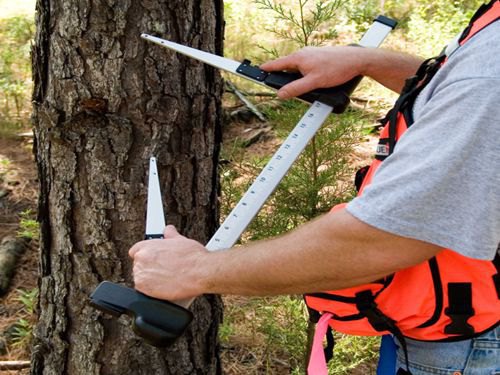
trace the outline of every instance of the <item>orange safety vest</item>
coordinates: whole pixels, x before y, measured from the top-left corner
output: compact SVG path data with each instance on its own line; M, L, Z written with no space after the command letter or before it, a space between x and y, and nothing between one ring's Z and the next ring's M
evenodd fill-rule
M498 254L493 261L479 260L463 256L449 249L444 249L434 257L427 261L368 284L341 290L307 294L305 300L310 310L312 320L317 321L322 314L328 313L332 315L328 323L331 328L342 333L371 336L393 333L400 342L407 358L405 337L426 341L453 341L470 339L496 327L500 322L500 258ZM385 158L392 154L398 140L413 122L412 108L417 96L446 61L446 55L442 55L423 63L415 75L408 80L394 107L382 122L384 127L381 133L376 155L371 165L358 171L356 179L359 196L371 182L375 173ZM470 38L500 17L500 0L495 0L480 8L459 40L459 45L466 43ZM344 206L340 205L332 209L337 210Z

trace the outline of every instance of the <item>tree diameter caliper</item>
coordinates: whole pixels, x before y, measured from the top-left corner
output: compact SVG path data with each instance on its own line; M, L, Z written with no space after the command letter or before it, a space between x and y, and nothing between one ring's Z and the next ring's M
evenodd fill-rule
M356 77L342 85L334 88L317 89L298 97L312 104L234 208L229 214L205 247L210 251L215 251L232 247L237 241L303 150L331 113L343 113L349 102L349 97L359 83L362 77ZM133 330L153 346L167 346L183 333L194 316L188 309L193 300L172 302L151 298L131 288L105 281L98 286L90 297L91 305L105 312L118 316L125 313L133 318ZM302 77L301 73L279 72L265 72L247 60L239 62L172 42L143 33L142 38L215 67L232 73L256 83L278 90L285 85ZM146 229L146 239L161 238L165 222L155 157L150 159ZM396 25L396 21L379 15L357 45L361 47L378 47Z

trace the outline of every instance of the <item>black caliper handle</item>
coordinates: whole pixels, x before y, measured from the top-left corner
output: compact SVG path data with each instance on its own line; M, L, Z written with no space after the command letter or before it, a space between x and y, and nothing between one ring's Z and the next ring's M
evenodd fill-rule
M150 297L133 289L122 285L104 281L93 292L90 297L90 304L94 307L104 312L115 316L119 316L123 314L129 315L133 320L133 328L134 332L152 345L158 347L164 347L173 343L177 338L181 336L193 318L193 314L188 310L171 302Z
M357 76L342 85L330 88L319 88L299 96L299 98L307 102L312 103L318 101L333 107L333 113L339 114L345 111L350 101L350 96L361 80L363 76ZM286 72L282 71L268 72L262 70L257 66L253 66L249 60L244 60L241 65L236 69L238 73L264 83L268 86L278 90L287 84L303 77L300 73Z

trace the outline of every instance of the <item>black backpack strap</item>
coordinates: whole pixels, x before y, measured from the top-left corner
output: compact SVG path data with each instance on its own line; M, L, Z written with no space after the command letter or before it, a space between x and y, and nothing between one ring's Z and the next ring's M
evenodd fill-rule
M438 71L446 57L443 53L442 55L425 60L420 66L414 76L409 77L406 81L402 91L394 106L389 112L385 120L389 122L389 135L387 140L383 140L387 143L387 155L384 155L383 159L393 153L395 148L397 131L398 117L400 113L404 116L408 127L412 125L413 121L412 110L414 102L417 97Z
M375 301L375 298L370 290L366 290L356 294L356 298L357 300L356 305L361 314L365 316L376 331L388 331L396 337L404 353L405 359L406 370L400 369L397 374L400 375L406 374L407 375L411 375L409 368L409 363L407 345L405 338L398 326L397 327L396 322L379 310Z
M434 311L431 317L426 321L416 328L425 328L434 325L438 321L442 314L443 306L443 287L440 274L439 266L436 257L433 257L427 261L433 282L434 293L435 299L435 306Z
M357 191L359 192L363 183L364 180L370 168L369 164L368 166L364 166L359 169L356 173L355 175L355 179L354 184Z
M327 342L325 348L324 346L324 351L326 363L328 363L333 357L334 353L335 339L334 341L333 331L331 327L329 326L326 333L326 340Z
M496 290L498 299L500 299L500 244L499 242L496 255L493 261L493 263L496 268L497 273L493 276L493 280Z
M473 16L470 21L469 24L462 33L459 39L459 43L460 43L468 37L473 27L475 22L490 10L495 3L499 1L500 0L493 0L486 4L482 4Z
M409 370L405 370L401 368L398 369L400 370L398 370L396 375L411 375L411 372Z

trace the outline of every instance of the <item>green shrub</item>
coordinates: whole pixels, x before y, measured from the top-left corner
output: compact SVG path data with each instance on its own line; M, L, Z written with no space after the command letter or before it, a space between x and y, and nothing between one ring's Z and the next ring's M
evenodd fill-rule
M31 290L17 290L18 294L17 300L22 303L24 317L18 319L13 329L12 336L13 346L28 349L31 342L34 323L34 312L35 306L38 296L38 289L35 288Z
M25 16L16 16L10 18L0 19L0 100L2 113L5 118L19 120L23 112L29 112L29 103L28 98L31 87L31 73L30 44L33 38L35 29L33 17Z
M20 212L20 221L18 233L18 236L30 239L39 239L39 224L34 218L34 214L30 209Z
M371 368L375 367L375 362L378 357L378 353L380 344L380 337L368 337L344 335L340 334L335 334L335 353L333 358L328 365L329 373L331 375L344 375L351 374L354 369L360 369L361 365L364 368ZM374 373L371 371L362 371L367 374Z
M351 180L352 170L349 165L348 156L359 139L359 124L362 114L352 111L340 116L333 117L320 129L266 203L262 211L251 224L249 230L250 239L255 240L275 236L290 230L330 210L333 205L343 202L352 197L353 191ZM296 101L289 101L284 107L273 110L266 111L266 114L275 127L275 131L282 137L290 132L292 127L306 110L306 105ZM255 172L259 171L267 160L260 160L255 163Z
M447 42L465 28L469 19L482 2L481 0L464 1L445 1L441 0L431 1L428 0L419 2L419 6L414 9L409 21L409 31L408 36L417 46L416 52L423 56L429 57L438 54Z

